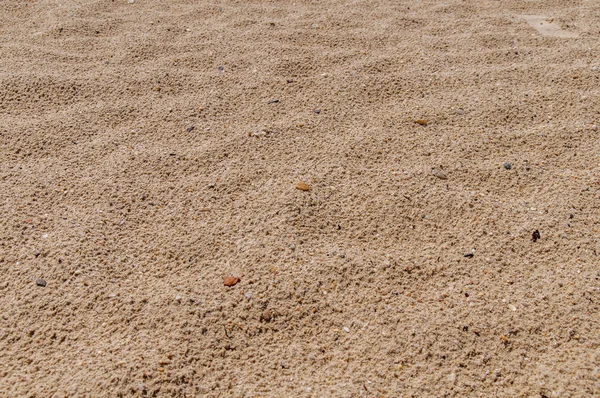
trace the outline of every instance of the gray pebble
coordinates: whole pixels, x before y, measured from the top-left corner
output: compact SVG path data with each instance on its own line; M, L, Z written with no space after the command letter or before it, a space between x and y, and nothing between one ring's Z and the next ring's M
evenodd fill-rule
M510 170L512 167L511 163L507 162L506 161L503 165L506 170Z
M439 169L434 169L432 172L433 175L438 178L443 180L447 179L447 175L443 170Z
M41 287L45 287L47 284L47 282L43 279L37 279L36 281L36 285Z

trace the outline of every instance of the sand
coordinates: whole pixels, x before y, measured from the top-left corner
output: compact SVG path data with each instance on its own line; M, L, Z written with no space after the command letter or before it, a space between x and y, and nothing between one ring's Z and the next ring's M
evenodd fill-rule
M596 0L418 1L250 1L4 0L0 6L0 396L7 397L222 397L587 397L600 395L599 241L600 215L600 5Z

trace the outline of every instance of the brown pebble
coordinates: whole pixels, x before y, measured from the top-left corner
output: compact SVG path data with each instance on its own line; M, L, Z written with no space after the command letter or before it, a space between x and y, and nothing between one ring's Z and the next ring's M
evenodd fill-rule
M310 188L309 185L303 182L298 182L296 186L296 189L304 191L309 191Z
M262 321L269 322L272 318L273 315L271 310L267 309L263 311L260 318Z
M242 280L238 277L226 276L222 278L225 286L231 287L237 284Z
M422 126L427 126L427 124L428 124L426 120L422 119L419 119L415 120L415 122L416 123Z

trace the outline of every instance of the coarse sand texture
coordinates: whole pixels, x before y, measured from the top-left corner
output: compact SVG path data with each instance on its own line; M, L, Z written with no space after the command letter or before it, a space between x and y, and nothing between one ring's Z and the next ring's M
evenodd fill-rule
M0 397L600 397L600 0L215 0L1 0L0 5Z

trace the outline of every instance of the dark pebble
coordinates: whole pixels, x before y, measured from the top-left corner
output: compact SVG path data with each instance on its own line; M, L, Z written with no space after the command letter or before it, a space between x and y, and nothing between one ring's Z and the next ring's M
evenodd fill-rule
M187 131L188 133L194 130L195 128L195 126L193 125L189 127L188 126Z
M268 322L272 319L272 315L273 315L271 310L267 309L263 311L260 318L261 318L262 321Z
M535 230L532 234L532 241L535 242L541 238L539 230Z
M37 279L36 281L36 285L41 287L45 287L47 284L47 282L43 279Z
M464 254L464 257L469 258L470 258L474 257L474 253L470 252L468 252Z
M279 99L276 99L268 101L268 104L272 104L279 103L280 101Z
M224 67L222 66L218 66L218 70L220 71L224 71Z
M504 163L504 167L506 170L510 170L512 167L511 163L507 162Z
M317 108L312 111L316 114L320 114L321 113L321 109Z

